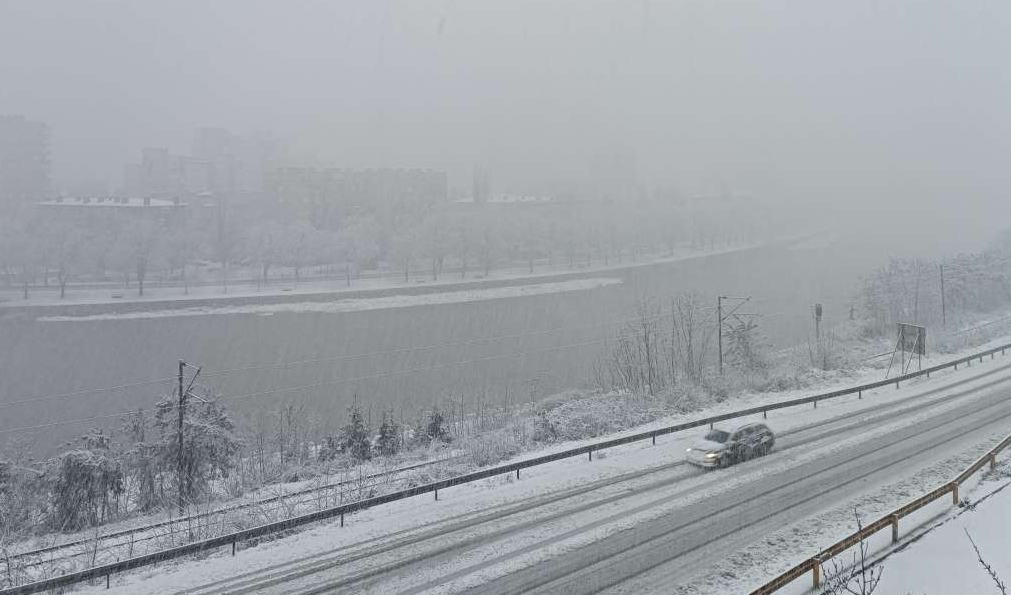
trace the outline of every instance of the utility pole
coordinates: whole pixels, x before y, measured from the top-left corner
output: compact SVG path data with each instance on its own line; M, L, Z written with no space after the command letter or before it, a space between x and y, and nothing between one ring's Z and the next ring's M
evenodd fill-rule
M178 493L177 504L179 516L182 516L184 509L184 488L183 484L184 468L183 454L184 450L184 425L185 403L186 391L184 387L184 373L186 364L183 360L179 360L178 365L178 439L177 466L177 475Z
M814 306L814 313L816 336L816 341L820 342L821 338L820 331L821 319L822 321L823 308L821 303L816 303Z
M940 266L940 284L941 298L942 320L942 328L946 330L946 305L945 296L944 277L944 273L943 262Z
M739 308L751 300L750 296L746 297L739 297L717 296L717 326L718 352L718 371L721 376L723 373L724 355L723 344L723 326L725 321L736 313ZM737 300L739 303L725 315L723 314L722 303L723 300ZM735 316L739 321L741 316L752 316L753 314L742 314Z
M717 326L718 348L718 370L720 375L723 376L723 363L724 359L722 341L722 326L723 322L722 305L723 296L717 296L717 311L718 317Z
M190 390L201 370L199 366L196 371L188 386L184 386L184 376L187 365L182 359L178 361L178 393L179 397L178 406L178 445L177 468L177 504L179 515L182 516L185 507L184 476L186 475L184 461L184 423L186 399L190 394Z

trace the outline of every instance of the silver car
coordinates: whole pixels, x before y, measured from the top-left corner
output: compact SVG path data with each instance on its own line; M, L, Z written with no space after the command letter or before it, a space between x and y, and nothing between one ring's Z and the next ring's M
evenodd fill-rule
M742 426L733 431L716 428L712 429L704 438L687 449L686 460L691 464L703 467L725 467L735 463L767 454L775 444L774 434L766 425L759 423L750 423Z

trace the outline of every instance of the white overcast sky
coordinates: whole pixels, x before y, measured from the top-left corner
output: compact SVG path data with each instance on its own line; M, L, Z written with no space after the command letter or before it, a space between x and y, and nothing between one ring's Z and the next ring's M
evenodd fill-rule
M211 125L240 131L269 130L291 139L294 158L349 166L423 166L449 169L457 185L467 186L475 162L489 166L497 187L590 177L602 154L634 154L644 184L674 184L689 192L707 191L722 181L734 190L756 194L848 200L854 197L949 200L954 196L1003 196L1008 182L1011 28L1011 3L1006 0L433 0L0 0L0 113L21 113L54 126L56 177L64 183L90 178L117 180L123 162L135 159L143 145L188 151L193 127Z

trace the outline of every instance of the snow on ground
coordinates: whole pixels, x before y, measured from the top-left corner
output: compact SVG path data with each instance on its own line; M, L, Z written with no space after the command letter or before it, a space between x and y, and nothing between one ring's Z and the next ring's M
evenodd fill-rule
M1006 461L998 471L970 494L975 506L950 510L930 532L884 560L881 581L874 595L946 595L1000 593L992 579L980 563L966 532L970 535L978 548L982 557L1005 583L1011 581L1011 507L1011 489L1006 489L1009 485L1009 467Z
M255 280L232 281L226 295L219 285L190 286L185 293L181 287L145 286L145 296L138 296L133 288L127 290L113 285L99 289L78 289L69 285L65 299L60 299L55 288L48 294L36 289L24 300L20 289L0 290L0 304L13 306L36 305L120 304L134 302L153 302L261 297L269 296L330 293L338 297L342 293L376 290L393 291L407 287L450 285L465 283L480 284L489 281L515 280L521 282L528 280L534 282L539 278L572 273L605 273L705 257L748 251L767 245L802 241L815 234L804 233L771 241L765 244L749 244L709 250L682 248L671 255L640 259L637 263L612 261L607 265L600 263L584 267L538 265L536 272L530 273L527 265L495 270L491 276L485 277L475 274L465 280L454 274L443 275L439 280L434 280L427 274L417 275L407 283L403 283L402 272L376 278L355 279L349 288L343 278L325 281L308 279L295 284L293 279L271 279L268 287L258 288ZM112 293L123 293L122 298L112 298Z
M701 434L701 430L660 438L656 447L645 441L613 449L595 457L591 464L581 456L524 470L519 481L510 474L441 491L438 503L429 495L399 501L360 512L348 518L348 525L340 529L334 522L313 526L293 537L269 542L244 550L235 559L222 552L210 554L207 559L143 569L113 578L114 592L134 593L141 583L147 593L162 593L189 586L196 586L250 569L299 559L395 532L429 525L455 516L521 502L550 492L583 485L595 480L618 476L639 469L655 468L681 459L686 446ZM800 407L770 413L769 424L780 434L807 424L882 403L908 399L906 406L914 406L943 383L968 379L987 372L1001 370L997 374L968 381L958 390L969 391L1011 372L1003 369L1008 363L997 359L923 382L909 383L898 390L889 387L866 393L863 400L853 397L824 402L817 408ZM761 473L815 459L855 441L866 440L866 435L855 435L819 448L786 453L780 458L772 457L754 472ZM835 540L823 525L822 531L813 530L814 539L796 543L792 551L804 550L802 559ZM920 412L879 428L875 432L885 433L922 419L928 412ZM851 531L845 516L839 516L839 534ZM590 537L584 534L566 542L566 547L574 547ZM960 463L960 459L936 472L945 476ZM558 450L578 446L577 442L557 446ZM956 405L949 403L934 408L935 412ZM625 526L624 521L610 526L615 531ZM915 491L916 484L909 484L904 491ZM747 482L747 473L734 480ZM705 497L705 491L691 497ZM515 563L530 563L524 559Z
M592 278L548 283L530 284L503 287L411 295L400 295L351 299L340 299L330 302L295 302L234 306L209 306L175 309L159 309L149 311L72 316L58 316L38 317L39 321L50 322L112 320L137 319L230 314L248 314L271 315L277 313L336 313L431 305L455 304L488 300L590 290L620 284L623 280L615 278Z

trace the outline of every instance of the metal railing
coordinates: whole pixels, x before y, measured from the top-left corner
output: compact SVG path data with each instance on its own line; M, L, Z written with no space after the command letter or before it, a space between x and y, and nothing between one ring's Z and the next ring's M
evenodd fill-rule
M300 526L340 517L342 526L345 515L359 510L432 492L437 501L439 490L514 472L518 477L521 470L577 456L587 456L592 462L593 452L650 439L655 445L657 437L733 419L760 414L766 415L771 411L809 404L816 406L818 402L855 394L862 398L862 392L892 385L898 388L902 382L949 368L958 369L959 364L969 366L974 361L982 362L985 356L1005 355L1010 343L954 360L885 380L777 403L768 404L617 438L509 464L494 467L310 513L124 560L1 590L0 595L27 595L102 578L108 583L110 575L168 560L200 553L210 549L231 546L233 555L239 542L288 531ZM786 572L758 590L754 594L770 593L812 569L815 557ZM863 534L872 529L881 530L880 520L864 528ZM951 483L939 489L940 495L952 491ZM841 542L821 554L835 551ZM974 466L967 470L970 474L980 467ZM957 479L953 491L957 502ZM893 523L890 517L885 525Z
M822 564L867 539L878 532L890 527L892 531L892 543L899 542L899 520L950 494L952 498L952 505L958 505L959 501L958 491L960 485L987 464L993 469L996 465L996 456L1011 445L1010 434L951 481L887 514L788 570L751 593L751 595L767 595L775 592L809 572L812 573L813 587L818 588L821 584Z
M300 502L302 498L315 496L366 480L381 479L401 473L452 461L462 457L451 456L430 461L426 461L385 471L366 474L358 478L344 480L223 507L212 510L107 533L94 537L59 543L37 549L10 553L7 561L21 564L25 567L36 566L51 562L46 556L57 552L79 550L76 556L91 555L101 544L102 550L131 545L159 538L159 534L144 536L139 535L167 528L175 532L174 526L179 525L185 528L194 523L246 510L266 507L273 504L291 501ZM108 541L126 538L121 541Z

